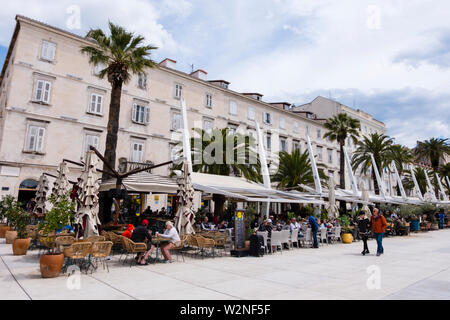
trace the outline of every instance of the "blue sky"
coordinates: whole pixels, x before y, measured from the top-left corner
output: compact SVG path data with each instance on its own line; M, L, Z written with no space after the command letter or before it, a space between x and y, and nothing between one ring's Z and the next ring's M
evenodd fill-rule
M121 1L117 0L75 1L61 0L57 2L38 0L17 0L4 3L0 15L0 62L9 43L15 23L14 15L21 14L82 35L92 27L105 28L108 19L140 34L159 47L154 56L157 61L167 57L177 60L178 70L189 72L191 64L207 71L209 79L224 79L231 82L231 89L240 92L261 92L267 102L280 100L302 105L319 95L333 98L351 107L360 108L387 124L389 134L399 143L414 146L417 140L450 136L450 23L447 16L450 11L450 2L443 0L342 0L338 1L328 0L165 0L155 1L137 0ZM78 9L80 13L80 28L72 23Z

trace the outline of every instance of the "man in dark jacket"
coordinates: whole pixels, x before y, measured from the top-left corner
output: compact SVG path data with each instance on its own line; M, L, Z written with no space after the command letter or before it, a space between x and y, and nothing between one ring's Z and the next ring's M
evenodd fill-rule
M317 222L315 217L312 215L310 215L309 219L309 223L311 227L313 239L313 246L314 248L318 248L319 247L318 245L317 232L319 228L319 226Z
M152 243L152 237L148 229L147 230L148 224L148 220L144 219L141 223L133 232L131 238L132 241L136 243L146 243L147 245L147 250L148 250L145 254L141 253L140 252L136 258L137 262L137 263L143 265L148 265L147 260L150 255L154 249L155 247Z

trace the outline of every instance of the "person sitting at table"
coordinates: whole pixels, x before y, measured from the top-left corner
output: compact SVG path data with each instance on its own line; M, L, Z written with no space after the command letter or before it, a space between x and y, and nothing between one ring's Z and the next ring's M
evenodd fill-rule
M291 221L290 226L289 224L290 228L291 235L294 230L297 230L297 233L300 229L300 225L297 223L296 218L292 218Z
M205 216L203 222L201 224L201 229L204 230L211 230L211 224L208 222L209 220L207 216Z
M147 259L155 248L155 247L152 243L152 237L148 229L147 230L148 224L148 220L144 219L138 227L136 227L132 234L131 239L133 242L138 243L146 243L147 245L147 252L143 253L139 253L137 257L134 259L136 259L138 264L144 265L148 265Z
M162 244L160 245L161 249L161 251L165 259L163 262L166 263L171 262L170 249L174 248L174 243L180 241L180 238L176 229L170 221L167 221L165 225L166 227L164 234L159 234L157 231L156 236L160 236L164 238L170 239L169 243Z
M134 226L132 224L128 224L127 228L121 235L129 239L131 239L133 230L134 230Z
M218 228L220 230L228 229L227 228L227 224L225 220L222 220L219 225Z

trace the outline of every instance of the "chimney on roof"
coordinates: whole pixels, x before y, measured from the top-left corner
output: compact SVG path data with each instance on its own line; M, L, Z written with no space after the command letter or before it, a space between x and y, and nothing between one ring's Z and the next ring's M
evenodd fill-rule
M207 72L201 69L199 69L195 71L190 74L190 76L203 80L207 81Z
M176 61L172 59L166 58L158 64L160 65L161 65L161 66L169 68L177 70L176 69Z

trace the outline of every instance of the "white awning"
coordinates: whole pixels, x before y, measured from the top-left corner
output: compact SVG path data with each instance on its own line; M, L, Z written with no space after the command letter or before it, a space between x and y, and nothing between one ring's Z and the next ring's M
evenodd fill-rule
M144 172L137 173L129 176L123 179L122 182L123 186L129 191L136 192L140 192L165 193L176 194L178 190L178 185L175 178L171 178L166 176L162 176L155 174L149 173L144 171ZM116 179L109 179L101 184L99 191L106 191L116 188Z

